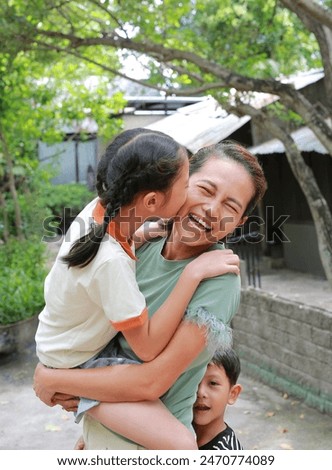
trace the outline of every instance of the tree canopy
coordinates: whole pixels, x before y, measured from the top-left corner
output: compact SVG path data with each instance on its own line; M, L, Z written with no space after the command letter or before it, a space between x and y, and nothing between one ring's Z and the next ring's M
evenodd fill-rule
M332 282L332 220L331 213L311 170L305 163L300 152L288 131L280 126L280 115L293 116L311 129L332 156L332 130L328 122L332 117L332 61L331 49L332 19L331 0L312 1L304 0L185 0L179 2L172 0L112 0L29 0L12 0L1 7L0 39L4 53L13 54L17 50L40 57L42 61L67 58L77 64L81 61L100 68L110 78L127 75L116 57L134 55L147 73L142 79L135 73L128 78L168 94L192 95L210 93L229 111L254 117L257 123L284 142L289 163L307 199L317 231L322 262L328 278ZM323 68L325 76L324 84L327 98L325 103L312 103L298 90L283 79L290 74L318 67ZM253 93L269 93L278 97L278 107L257 109L252 100Z

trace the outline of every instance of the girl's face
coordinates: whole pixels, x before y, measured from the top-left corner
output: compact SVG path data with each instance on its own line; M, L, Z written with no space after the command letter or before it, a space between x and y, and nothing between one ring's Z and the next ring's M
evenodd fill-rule
M183 164L180 170L179 169L179 174L171 188L167 194L166 201L161 209L158 214L161 217L167 219L175 216L179 210L184 204L187 197L189 177L189 161L187 155L183 155Z
M190 177L187 200L179 211L177 225L181 235L182 242L193 247L197 246L210 245L232 233L237 226L243 224L247 218L243 216L244 212L254 193L254 187L251 176L242 165L232 160L214 158L210 158L201 169Z

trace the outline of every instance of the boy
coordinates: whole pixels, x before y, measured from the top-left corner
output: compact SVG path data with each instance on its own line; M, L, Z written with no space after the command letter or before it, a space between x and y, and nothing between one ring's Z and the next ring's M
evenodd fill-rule
M193 424L197 437L197 442L199 450L210 450L214 449L229 450L241 450L243 449L234 432L224 421L224 415L227 404L231 405L235 403L242 389L241 385L237 383L240 372L240 362L238 357L234 350L228 349L222 353L216 352L208 366L205 374L198 388L197 397L193 409Z

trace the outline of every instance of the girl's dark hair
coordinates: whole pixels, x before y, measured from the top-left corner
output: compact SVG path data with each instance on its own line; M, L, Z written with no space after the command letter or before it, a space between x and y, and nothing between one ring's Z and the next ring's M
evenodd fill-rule
M216 351L211 361L211 363L219 367L223 367L225 371L226 375L230 382L231 387L236 384L241 371L241 367L240 360L237 354L234 350L230 348L221 352Z
M98 165L96 187L100 201L105 210L104 219L101 225L93 226L90 231L75 242L67 255L61 259L71 267L83 267L89 264L97 254L100 244L107 230L108 224L117 214L122 206L130 204L141 191L168 191L178 176L183 164L184 158L188 156L186 149L169 136L164 133L143 128L135 128L121 132L108 146Z
M207 161L212 158L215 158L235 161L243 166L252 178L255 190L254 194L247 207L243 215L247 216L251 213L258 203L263 197L267 188L267 183L262 168L259 163L257 158L244 147L238 143L233 141L227 140L214 145L204 147L190 157L190 167L189 171L190 175L200 170Z

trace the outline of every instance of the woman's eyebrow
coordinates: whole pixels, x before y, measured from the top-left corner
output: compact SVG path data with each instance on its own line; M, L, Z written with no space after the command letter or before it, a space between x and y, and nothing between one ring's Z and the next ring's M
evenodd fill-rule
M202 179L203 180L199 180L199 182L203 182L208 184L216 190L218 189L218 187L215 183L210 180Z
M227 199L232 202L236 204L240 209L242 209L242 205L237 199L230 197L227 198Z
M202 182L209 184L216 192L218 190L218 186L213 182L210 180L203 179L199 181ZM241 209L242 209L242 205L236 198L228 197L227 199L232 202L233 202Z

